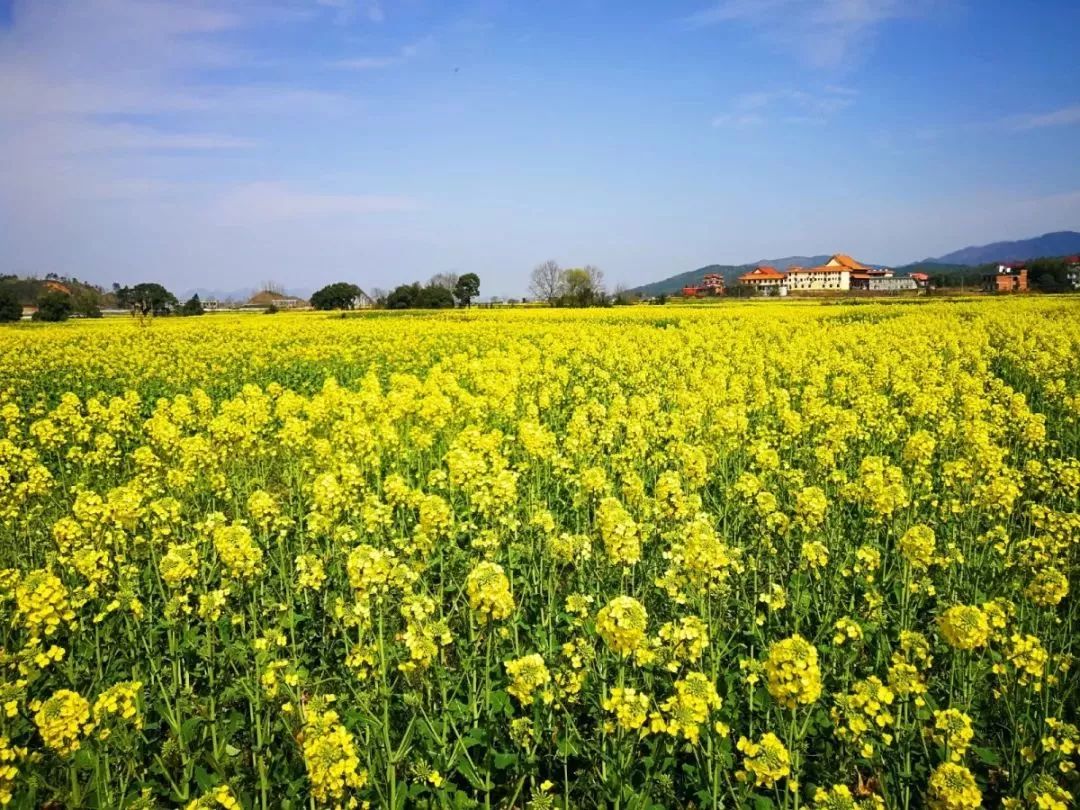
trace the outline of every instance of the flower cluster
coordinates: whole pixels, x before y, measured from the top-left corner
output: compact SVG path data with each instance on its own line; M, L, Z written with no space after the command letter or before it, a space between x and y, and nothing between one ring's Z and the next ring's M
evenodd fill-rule
M311 795L319 805L338 808L349 806L352 792L363 788L367 782L367 772L359 768L360 762L353 735L340 723L337 712L327 708L318 700L308 710L302 733L303 737L302 746L303 756L311 786Z
M982 795L971 772L964 765L948 762L938 766L930 776L927 797L927 806L934 810L974 810L981 807Z
M542 690L542 696L545 702L552 702L552 693L546 688L551 681L551 676L543 658L540 654L534 653L523 657L505 662L505 668L510 681L507 692L518 700L524 706L531 704L537 690Z
M986 613L978 607L967 605L956 605L947 609L939 618L938 624L942 635L949 645L961 651L970 651L983 647L989 642L990 626Z
M596 630L607 646L616 653L624 657L632 655L645 645L648 615L644 606L637 600L628 596L617 596L606 604L597 614Z
M773 787L777 782L790 776L791 772L791 761L789 752L777 736L771 732L765 732L756 742L741 736L736 747L743 755L743 769L735 775L742 780L751 780L756 787Z
M501 565L487 560L477 564L469 574L466 580L466 586L470 607L485 620L500 620L509 617L514 609L514 601L510 589L510 583Z
M654 714L651 719L651 731L656 732L664 732L674 737L682 737L694 744L698 742L702 725L707 723L711 713L721 708L722 702L712 681L701 672L690 672L682 679L675 682L675 694L660 705L660 712Z
M47 700L31 705L31 709L35 712L34 721L46 747L63 757L73 754L80 748L82 740L93 728L90 703L78 693L71 690L62 689L57 691Z
M934 725L931 737L935 743L946 748L949 759L955 762L961 762L974 736L971 718L963 712L954 708L942 710L936 710L933 714Z
M802 637L796 635L774 643L770 646L764 666L768 691L777 702L789 709L815 702L821 694L822 686L817 649Z
M650 700L648 696L631 687L613 687L601 704L604 710L613 714L618 728L628 731L636 731L642 728L646 721L650 705Z

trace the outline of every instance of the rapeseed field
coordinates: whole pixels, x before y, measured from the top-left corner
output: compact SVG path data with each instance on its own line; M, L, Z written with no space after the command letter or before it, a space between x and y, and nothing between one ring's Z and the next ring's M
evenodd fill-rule
M0 340L0 804L22 808L801 808L1073 808L1078 790L1077 582L1080 557L1080 301L1050 298L877 304L759 303L572 311L238 315L139 322L127 319L3 328Z

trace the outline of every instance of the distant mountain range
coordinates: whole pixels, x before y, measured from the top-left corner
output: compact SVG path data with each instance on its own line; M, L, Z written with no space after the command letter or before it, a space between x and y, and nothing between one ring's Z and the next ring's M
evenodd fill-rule
M994 262L1017 261L1052 256L1060 256L1080 253L1080 232L1062 231L1018 241L1006 241L980 246L970 246L939 257L926 259L895 268L903 273L919 269L939 273L962 272L973 266ZM766 265L785 270L794 266L813 267L828 261L830 254L808 256L792 256L775 259L765 259L745 264L731 265L710 265L671 276L661 280L633 288L630 292L648 296L678 293L683 286L700 283L701 277L708 273L719 273L728 285L734 284L739 276L757 267ZM880 267L889 266L868 261L862 257L855 257L869 265Z
M1062 231L1044 234L1038 237L1015 241L1003 241L981 246L970 246L927 261L944 264L976 265L994 262L1021 261L1035 258L1061 256L1080 253L1080 233L1073 231Z

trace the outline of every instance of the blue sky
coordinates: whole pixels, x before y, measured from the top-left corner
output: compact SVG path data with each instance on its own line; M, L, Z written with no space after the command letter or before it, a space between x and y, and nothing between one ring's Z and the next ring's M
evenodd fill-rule
M797 254L843 251L868 261L898 264L972 244L1080 227L1080 62L1075 55L1080 3L1066 0L1027 3L979 0L328 0L0 0L0 272L67 274L101 283L160 280L178 292L197 287L231 291L269 280L307 290L341 278L381 289L448 270L478 272L484 295L523 295L531 267L546 259L601 266L610 283L639 284L709 263L733 263Z

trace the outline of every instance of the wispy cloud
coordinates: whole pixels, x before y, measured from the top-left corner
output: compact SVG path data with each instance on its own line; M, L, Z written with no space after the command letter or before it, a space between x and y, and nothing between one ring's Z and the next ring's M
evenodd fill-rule
M1006 121L1006 125L1015 130L1028 130L1071 125L1080 123L1080 104L1073 104L1049 112L1017 116Z
M51 0L15 0L9 25L0 28L0 150L5 156L0 172L0 205L19 206L29 188L45 208L51 195L59 200L95 196L98 188L137 189L160 187L160 175L175 170L177 158L190 162L259 147L270 123L300 115L338 118L357 108L356 102L340 93L260 79L252 53L236 44L236 33L297 22L302 5L271 6L259 0ZM235 70L243 70L243 81L236 81Z
M822 67L838 65L851 58L858 48L863 50L878 28L891 20L923 14L946 0L721 0L683 19L684 24L694 29L722 25L739 25L750 29L761 39L778 50L793 52L812 65Z
M221 196L215 208L225 222L260 222L315 217L356 217L382 213L413 211L420 206L415 199L399 195L333 194L300 190L278 182L255 182L230 189Z
M416 42L402 46L396 54L385 56L370 56L341 59L332 63L333 67L351 70L372 70L383 69L403 64L411 60L434 43L434 39L430 36Z
M254 139L212 133L192 132L173 132L125 123L107 124L83 122L75 129L71 123L55 122L43 122L25 131L25 140L58 155L78 155L106 152L156 151L207 151L248 149L258 145Z
M341 24L349 23L361 18L372 23L380 23L384 21L386 16L382 2L377 0L340 0L315 0L316 5L336 10L337 20Z
M838 113L855 103L858 94L855 89L831 85L814 92L791 88L746 93L733 99L730 110L715 117L712 121L713 127L726 127L745 128L759 126L774 121L797 124L822 124Z

